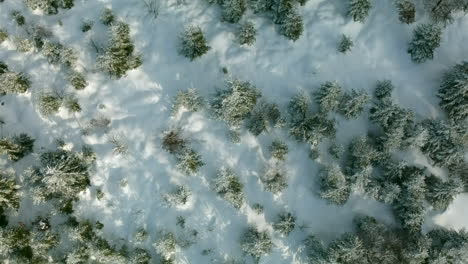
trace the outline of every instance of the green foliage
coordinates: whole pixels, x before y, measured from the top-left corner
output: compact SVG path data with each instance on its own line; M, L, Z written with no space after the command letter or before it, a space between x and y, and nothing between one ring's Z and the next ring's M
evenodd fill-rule
M232 169L228 168L223 168L218 171L217 176L213 181L212 185L215 192L217 193L230 203L238 210L244 203L243 186L238 177Z
M182 205L186 204L188 200L191 195L191 192L187 187L183 186L177 186L177 188L171 192L167 194L164 195L164 199L168 202L175 206L176 205Z
M456 178L452 178L445 182L432 175L426 178L425 182L427 186L426 199L436 210L446 210L456 196L464 191L464 184L460 179Z
M408 24L415 22L415 17L416 9L415 5L412 1L408 0L401 0L397 2L397 7L399 15L399 18L400 22Z
M246 0L223 0L223 11L222 16L224 21L226 21L230 23L237 23L242 17L246 10L247 5Z
M64 104L67 110L71 112L72 113L76 113L81 112L82 109L77 99L73 97L70 97L65 100Z
M11 12L11 15L13 19L14 19L18 26L21 26L25 24L26 22L25 23L25 18L21 13L20 11L16 10L15 10Z
M436 229L432 230L426 235L431 239L431 247L429 253L429 263L433 264L444 263L461 263L465 262L468 257L468 233L464 230L457 231L453 230L449 230L441 228Z
M20 199L21 197L19 191L20 186L16 184L15 179L5 174L1 173L0 176L0 212L8 208L18 209L20 204Z
M113 11L109 8L104 8L101 13L100 20L103 24L109 26L115 21L115 17Z
M33 151L34 141L29 135L23 133L18 135L11 138L4 138L0 139L0 154L7 154L9 159L15 162L18 161Z
M77 90L83 90L88 84L86 80L84 75L78 72L74 72L69 76L69 80L73 87Z
M42 47L42 52L43 54L51 64L62 64L66 66L67 67L72 67L76 62L77 58L76 53L72 48L68 48L57 42L56 43L48 41L45 41Z
M60 8L69 9L73 7L74 5L74 0L26 0L26 4L33 10L38 9L42 10L45 14L49 15L53 15L58 13L58 9Z
M394 89L394 87L391 81L389 80L385 80L381 81L378 81L376 86L374 94L377 99L380 100L391 100L391 95Z
M466 12L468 9L468 2L465 0L424 0L424 2L426 9L430 14L431 17L434 22L439 23L447 24L453 21L453 14L458 11L462 11Z
M288 185L287 182L287 178L284 170L281 168L277 166L273 166L267 170L261 179L264 185L265 189L266 190L275 194L282 192Z
M3 74L0 74L0 96L3 95L10 93L24 93L30 88L31 84L31 83L28 77L22 73L10 72L6 72L7 68L2 67Z
M142 63L140 55L135 54L134 49L134 45L130 36L130 30L129 25L123 22L112 23L111 30L110 45L106 49L104 53L98 57L98 67L108 73L113 77L120 78L126 74L130 70L138 68Z
M229 125L234 126L239 125L250 113L254 108L261 93L256 88L248 82L244 82L238 79L234 79L227 82L227 89L217 91L214 99L211 104L213 110L216 116L221 119L226 121Z
M279 33L284 36L293 41L295 41L299 39L302 34L304 29L304 25L302 17L294 10L292 10L285 15L284 19L281 19L281 21L279 24Z
M5 29L1 28L0 29L0 44L4 42L8 37L8 33Z
M271 131L272 128L276 127L280 127L285 122L281 117L281 113L278 106L274 103L269 103L265 101L260 101L256 106L251 113L249 118L247 122L247 127L250 132L256 136L260 135L263 131Z
M343 97L343 92L341 87L338 83L334 82L327 82L322 84L318 90L314 94L315 101L319 104L321 110L327 112L335 110L339 107Z
M420 24L414 31L412 41L410 42L407 50L410 55L412 60L416 63L422 63L428 60L433 59L435 49L439 47L441 42L441 38L442 32L441 28L435 25L429 24Z
M354 21L364 23L369 14L371 7L372 9L371 1L369 0L349 0L349 4L350 4L348 12L348 15L353 18Z
M327 258L330 263L350 264L359 263L366 263L362 260L366 258L366 252L364 248L361 240L356 235L349 233L345 233L338 238L333 241L329 246L327 252Z
M172 258L175 253L177 245L177 242L175 237L173 233L169 232L165 232L167 233L163 233L156 243L153 244L153 246L158 254L159 254L166 260L168 260Z
M276 221L273 225L273 229L277 231L286 236L295 228L295 217L290 213L282 213L278 215L278 221Z
M54 94L50 93L45 93L47 94L42 94L39 98L39 109L42 114L47 115L51 115L55 114L60 110L58 109L62 106L63 100L62 98Z
M280 161L284 161L288 153L289 149L286 143L282 141L278 140L274 140L269 147L269 150L272 157Z
M344 152L344 150L343 146L335 142L331 144L328 150L329 154L336 159L340 159Z
M347 201L350 194L350 187L349 187L345 176L338 165L333 165L323 169L321 173L320 184L320 194L321 198L325 199L331 203L339 205L343 205Z
M252 45L255 43L256 39L257 30L255 29L255 25L251 22L246 22L241 25L241 26L238 33L237 34L237 38L240 44Z
M176 157L178 162L177 167L180 170L186 174L192 175L197 174L201 167L205 165L205 164L202 160L200 155L192 149L187 148L182 151L183 152L177 154Z
M267 232L265 231L258 231L256 228L250 227L243 234L241 238L240 245L241 243L241 249L247 254L251 255L254 259L259 260L261 256L265 255L271 252L273 244Z
M351 50L354 44L352 40L349 36L343 34L338 46L338 51L342 53L345 53Z
M211 47L207 45L207 42L203 33L200 27L191 25L191 26L186 27L184 31L179 37L180 44L179 49L179 54L188 58L192 61L200 57L209 51Z
M450 71L446 73L444 77L441 85L439 91L438 96L441 100L440 105L447 113L450 118L455 121L462 121L468 119L468 62L463 62L463 63L455 65Z
M342 99L341 103L339 106L339 113L346 117L348 119L355 118L359 116L364 110L365 105L367 104L370 99L370 98L366 92L362 91L357 91L353 89L351 92L345 94Z
M84 20L81 25L80 28L83 33L86 32L87 32L92 29L92 28L94 24L94 22L90 20Z
M200 95L197 90L193 88L189 88L189 89L181 91L178 92L175 97L173 106L172 107L172 111L173 113L177 113L181 107L183 107L187 110L191 112L195 112L200 111L204 104L204 100Z
M180 152L185 149L187 144L186 140L182 137L181 132L182 131L175 129L177 130L170 130L163 133L162 146L165 150L172 154L175 154Z

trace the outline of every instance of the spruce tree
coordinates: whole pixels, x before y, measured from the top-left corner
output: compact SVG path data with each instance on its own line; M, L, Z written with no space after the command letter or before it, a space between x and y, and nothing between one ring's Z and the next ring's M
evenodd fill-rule
M342 53L345 53L351 50L354 44L352 40L349 36L343 34L339 43L338 47L338 51Z
M63 101L62 98L55 94L49 93L45 93L47 94L42 94L39 98L39 109L42 114L47 115L52 115L57 113L62 105Z
M217 176L212 183L214 191L222 197L229 202L237 209L238 209L242 206L244 202L244 198L242 188L243 190L243 185L238 178L238 177L232 169L228 168L223 168L218 171Z
M266 231L259 231L253 227L249 227L243 234L241 238L240 245L241 243L241 248L245 253L250 255L258 262L261 256L265 255L271 252L273 245L271 239Z
M269 168L268 168L261 178L263 184L266 191L273 192L271 193L276 194L282 192L288 186L286 173L282 167L277 165L276 165Z
M0 213L5 210L9 208L15 209L19 208L20 200L20 195L19 190L20 186L16 184L15 179L5 174L1 173L0 174Z
M178 162L177 166L179 170L180 170L186 174L192 175L197 174L201 167L205 165L205 164L202 160L200 155L192 149L186 149L176 155Z
M280 213L278 216L278 221L277 221L273 224L273 228L276 232L277 231L286 236L295 228L295 219L296 219L291 213L285 212L284 213Z
M3 95L10 93L24 93L30 88L31 84L31 83L28 77L22 73L8 72L4 72L3 74L0 74L0 96ZM5 69L1 70L5 71Z
M468 234L466 230L454 231L456 230L450 230L439 227L428 232L427 236L430 238L431 244L429 252L429 256L428 263L432 263L436 264L441 263L461 263L465 262L468 257Z
M73 87L77 90L83 90L88 84L83 74L82 74L78 72L74 72L69 76L69 80Z
M18 135L11 138L4 138L0 139L0 154L7 154L9 159L15 162L18 161L33 151L34 140L28 135L23 133Z
M340 104L343 97L343 92L341 87L338 83L334 82L327 82L322 84L318 90L314 94L315 101L319 104L321 110L327 112L336 110Z
M468 0L424 0L425 7L429 12L433 21L437 23L445 23L443 24L449 23L453 21L453 14L458 11L462 11L466 12L468 9Z
M252 45L255 44L257 31L256 32L255 25L251 22L246 22L241 25L241 26L238 33L237 34L237 38L240 44Z
M231 23L236 23L241 19L243 14L245 13L247 6L246 0L223 0L223 20L228 22Z
M394 86L390 80L381 80L383 81L378 81L374 92L375 97L379 100L391 100L391 95L395 87Z
M259 102L251 113L247 121L247 127L250 132L256 136L260 135L264 131L270 132L273 128L281 126L285 122L281 117L281 113L279 109L278 105L264 101Z
M101 13L100 20L103 24L109 26L115 21L115 17L112 10L108 8L104 8Z
M333 241L329 246L327 250L327 258L330 263L351 264L360 263L366 263L365 259L366 257L366 252L363 245L362 241L356 235L349 233L345 233L338 238Z
M129 25L123 22L117 22L112 24L110 46L106 50L104 54L98 57L98 66L105 71L109 73L112 77L120 78L125 75L127 71L138 68L142 63L140 55L135 54L134 49L134 45L130 37L130 30Z
M441 100L440 105L447 113L452 120L459 122L468 119L468 62L463 62L463 63L455 65L450 71L446 73L443 79L442 83L440 87L438 96Z
M399 18L400 22L408 24L415 22L415 15L416 11L415 4L410 0L401 0L397 2L397 7L399 15Z
M4 42L8 37L8 33L5 29L1 28L0 29L0 44Z
M200 111L204 104L204 100L200 95L197 90L193 88L190 88L186 90L180 91L176 94L172 108L172 113L177 113L181 107L182 107L191 112L195 112Z
M304 29L304 25L302 16L299 15L295 9L292 10L286 14L279 24L279 33L284 36L293 41L295 41L299 39L302 34Z
M331 203L339 205L343 205L347 201L350 194L350 189L347 182L345 176L338 165L335 165L324 168L321 173L320 186L320 196L325 199Z
M370 0L349 0L349 5L348 15L353 18L354 21L364 23L369 14L370 10L372 7Z
M165 260L168 260L172 258L177 248L177 242L175 237L173 233L169 232L168 232L161 234L161 237L153 245L156 250L156 252L162 256Z
M441 28L435 25L429 24L421 24L414 30L413 37L408 47L408 52L411 56L411 59L416 63L422 63L428 60L433 59L435 49L439 47L441 42L441 38L442 32Z
M339 106L339 113L341 114L348 119L355 118L359 116L364 110L365 105L367 104L370 99L370 98L366 92L362 91L357 91L353 89L351 92L345 94L343 97Z
M200 27L196 26L188 26L184 31L179 38L180 40L179 53L184 56L188 58L192 61L200 57L209 51L211 47L207 45L207 42L203 33Z
M278 160L283 161L284 161L288 152L288 148L287 144L282 141L278 140L274 140L269 147L269 150L272 157Z
M445 182L438 178L432 175L432 176L426 178L425 182L427 186L426 199L433 207L436 210L446 210L456 196L464 191L464 186L463 182L459 179L454 177Z

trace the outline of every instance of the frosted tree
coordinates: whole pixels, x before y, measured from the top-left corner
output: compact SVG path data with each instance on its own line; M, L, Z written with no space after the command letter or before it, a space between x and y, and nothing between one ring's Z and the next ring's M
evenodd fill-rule
M354 21L364 23L369 14L370 10L372 7L370 0L349 0L349 5L348 15L353 18Z
M360 263L365 263L364 260L366 257L366 253L361 240L356 235L349 233L345 233L335 240L330 244L327 250L327 258L330 263L351 264Z
M441 23L450 23L453 19L453 14L458 11L468 11L468 0L424 0L425 8L429 11L432 18L434 22Z
M74 0L26 0L26 4L32 9L39 9L46 13L46 14L51 15L57 14L59 8L69 9L73 7L74 5Z
M394 86L390 80L381 80L383 81L378 81L374 92L375 97L379 100L391 100L391 95L395 87Z
M246 0L223 0L223 12L222 14L223 20L232 23L237 23L242 17L245 12L247 7Z
M413 37L408 47L408 52L411 56L412 60L417 63L422 63L428 60L433 59L435 49L439 47L441 42L441 38L442 32L441 28L435 25L429 24L421 24L414 30Z
M4 28L0 28L0 44L4 42L7 38L8 40L8 33Z
M338 51L342 53L345 53L351 50L354 44L352 40L349 36L343 34L338 45Z
M450 71L446 73L443 79L442 83L440 87L438 96L441 100L440 105L448 114L450 118L456 121L462 121L468 119L468 62L463 62L463 63L455 65Z
M268 168L261 178L263 184L266 190L275 194L282 192L288 186L286 173L282 167L277 165L275 165L270 168Z
M244 202L244 198L242 188L243 190L243 184L242 184L233 170L229 168L223 168L218 171L216 178L213 180L212 184L214 191L222 197L229 202L237 209L241 207Z
M350 189L347 182L345 176L338 165L333 165L323 169L321 173L320 184L320 196L325 199L331 203L339 205L343 204L347 201L350 194Z
M273 225L273 229L277 231L286 236L295 228L295 219L296 219L291 213L283 212L285 213L281 213L278 215L278 219Z
M30 88L31 84L31 83L28 77L22 73L8 72L7 72L3 68L4 73L0 74L0 96L3 95L10 93L24 93Z
M0 138L0 154L6 154L10 160L14 161L14 162L18 161L27 155L33 152L34 140L28 135L23 133L13 137L9 138Z
M389 100L383 100L376 103L370 110L370 120L375 123L381 126L384 131L387 131L397 127L405 127L409 123L411 123L414 118L414 113L409 110L401 108L393 103Z
M237 38L240 44L252 45L255 43L256 39L257 30L255 29L255 25L251 22L246 22L241 25L241 26L238 33L237 34Z
M311 263L325 264L328 263L327 260L327 256L326 247L324 246L322 241L317 238L313 235L309 235L304 241L303 240L307 256L307 260Z
M272 128L283 126L284 121L281 117L281 113L277 104L267 102L263 100L259 102L251 113L246 123L247 127L250 132L256 136L260 135L264 131L270 132Z
M468 257L468 234L466 230L462 230L458 231L444 229L440 227L430 231L427 235L430 239L431 245L429 252L429 256L428 263L432 263L436 264L441 263L461 263L465 262Z
M162 142L162 146L164 150L168 151L169 153L174 154L182 152L186 147L187 143L186 141L181 134L182 133L179 129L175 129L173 130L165 131L163 134Z
M177 247L177 242L175 237L173 233L169 232L165 232L167 233L162 233L160 238L153 245L156 250L156 252L162 256L165 260L168 260L172 258L176 251Z
M200 155L192 149L186 149L180 153L179 152L176 156L178 162L177 167L177 168L186 174L192 175L197 174L201 167L205 165L205 164L202 160Z
M0 213L9 208L11 208L15 209L19 208L20 202L20 195L19 190L20 186L16 184L15 179L5 174L1 173L0 176Z
M328 149L329 154L336 159L340 159L343 154L344 154L344 150L343 146L335 142L333 142Z
M366 92L362 91L357 91L353 89L351 92L345 94L342 98L341 104L339 106L339 113L341 114L348 119L355 118L359 116L364 110L365 105L369 102L370 98L368 94Z
M74 72L70 74L69 79L69 80L73 87L77 90L83 90L88 84L83 74L82 74L78 72Z
M432 161L434 165L444 167L449 167L457 164L462 162L463 158L463 152L462 147L456 136L454 136L454 129L448 124L442 121L434 120L427 120L423 123L426 128L428 133L427 139L421 149Z
M208 52L211 48L207 45L207 41L200 27L196 26L188 26L180 36L179 39L180 43L179 48L179 54L180 54L188 58L192 61Z
M254 13L264 12L268 11L272 11L274 8L276 3L275 0L251 0L251 3Z
M234 79L227 82L227 89L217 91L214 99L211 104L211 106L216 116L225 121L230 125L233 126L239 125L250 113L254 109L258 99L261 95L257 88L248 82L246 82L236 79Z
M81 112L82 109L80 103L79 105L78 99L72 96L68 96L64 101L64 105L67 110L72 113L77 113Z
M137 68L142 64L141 56L134 53L134 45L130 36L130 30L129 25L123 22L117 22L112 24L111 31L110 45L106 49L104 54L98 57L98 67L107 72L113 77L120 78L125 75L127 71Z
M182 107L191 112L195 112L200 111L204 104L204 100L199 93L195 88L188 88L190 89L180 91L176 94L172 108L172 113L177 113L181 107Z
M295 41L299 39L302 34L304 29L304 25L303 21L302 16L299 15L296 10L291 10L293 11L288 12L279 24L279 33L284 36L291 40Z
M11 16L15 21L18 26L22 26L26 23L25 18L21 13L20 11L16 10L15 10L11 12Z
M415 22L415 15L416 11L415 4L410 0L401 0L396 3L399 15L399 21L403 23L410 24L414 22Z
M321 142L323 138L331 138L335 136L336 132L335 124L335 120L331 119L326 119L326 116L322 113L318 113L316 114L307 116L303 119L293 120L290 125L290 133L295 139L299 141L303 141L308 143L315 147Z
M326 112L336 110L340 104L343 97L343 92L341 86L336 82L327 82L322 84L318 90L314 94L314 99L319 105L322 110Z
M115 21L115 17L113 12L112 10L108 8L104 8L101 13L100 20L103 24L109 26Z
M351 174L357 173L367 168L372 167L373 162L378 160L380 153L376 150L371 141L369 137L362 136L360 137L354 138L351 142L349 146L349 169Z
M445 182L439 178L432 176L426 178L427 191L426 194L426 200L432 205L434 209L439 210L446 210L452 202L456 196L464 191L464 185L462 181L458 178L454 177Z
M167 194L164 195L164 199L171 204L175 206L176 205L182 205L186 204L191 195L191 192L187 187L183 186L177 186L177 188L171 192Z
M51 93L46 93L39 96L39 110L42 114L46 115L50 115L55 114L60 110L58 109L62 106L63 100L64 99L55 94Z
M266 231L259 231L253 227L249 227L243 234L241 238L240 245L241 243L241 249L247 254L251 255L257 262L262 256L267 254L271 252L273 245L271 239Z
M283 161L284 161L289 150L287 145L285 142L278 140L274 140L269 147L269 150L272 157L278 160Z

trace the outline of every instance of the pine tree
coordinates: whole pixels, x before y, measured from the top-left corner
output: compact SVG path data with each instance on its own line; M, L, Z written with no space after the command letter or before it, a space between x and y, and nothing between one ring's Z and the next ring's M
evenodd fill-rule
M439 23L449 23L453 21L453 13L460 11L468 11L468 1L464 0L424 0L425 7L429 12L434 22Z
M7 154L9 159L15 162L18 161L33 151L34 139L23 133L18 135L11 138L4 138L0 139L0 154Z
M295 217L290 213L285 212L287 213L282 213L278 215L278 221L276 221L273 225L273 229L277 231L286 236L295 228Z
M4 69L1 70L6 72L2 73L4 74L0 74L0 95L4 95L10 93L24 93L30 88L31 84L31 83L28 77L22 73L8 72L4 71L6 70Z
M456 178L452 178L445 182L438 178L432 175L432 176L426 178L427 191L426 194L426 200L432 205L435 210L446 210L456 196L464 191L464 184L460 179Z
M347 201L350 194L350 189L346 180L345 175L341 171L340 167L338 165L335 165L324 168L321 173L320 190L320 196L324 199L328 200L331 203L339 205L343 205Z
M293 41L295 41L299 39L302 34L304 29L304 25L302 16L299 15L295 9L292 10L286 14L279 24L279 33L284 36Z
M323 242L318 239L313 235L310 235L303 241L304 243L307 256L307 260L311 263L316 263L323 264L327 263L327 254L325 246L324 247Z
M176 251L177 246L177 242L175 237L173 233L169 232L168 232L161 234L161 236L156 243L153 244L154 248L155 248L157 253L161 255L165 260L168 260L172 258Z
M177 186L177 188L171 192L167 194L164 195L164 199L168 202L174 206L178 205L182 205L186 204L188 200L191 195L191 192L187 187L183 186Z
M73 87L77 90L83 90L88 84L83 74L82 74L78 72L74 72L69 76L69 80Z
M349 36L343 34L339 43L338 47L338 51L342 53L345 53L351 50L354 44L352 40Z
M338 83L334 82L327 82L322 84L318 90L314 94L315 101L319 104L321 110L327 112L336 110L340 104L343 97L343 92L341 87Z
M138 68L142 63L140 55L136 55L134 51L134 45L130 37L130 30L129 25L123 22L117 22L112 24L110 46L106 50L104 54L98 57L98 66L112 76L119 78L125 75L127 71Z
M441 263L461 263L465 262L468 257L468 233L464 230L457 231L453 230L449 230L441 228L437 228L431 231L426 235L430 238L431 246L429 252L429 256L428 263L432 263L436 264Z
M0 44L4 42L8 37L8 33L5 29L1 28L0 29Z
M68 111L72 113L76 113L81 112L82 109L77 99L72 96L66 99L64 103L65 107Z
M16 10L15 10L11 12L11 15L12 17L15 21L18 26L22 26L26 23L25 18L21 13L20 11Z
M108 8L104 8L101 13L100 20L103 24L109 26L115 21L115 17L112 10Z
M0 61L0 75L2 75L8 72L9 72L9 70L8 65L7 65L2 61Z
M189 88L189 89L181 91L178 92L175 97L173 106L172 107L172 111L173 113L177 113L181 107L183 107L187 110L191 112L196 112L200 110L203 106L204 104L204 100L200 95L197 90L193 88Z
M20 200L20 195L19 190L20 186L16 184L15 179L8 176L2 173L1 175L0 173L0 213L9 208L17 209L19 208Z
M293 120L290 125L290 133L295 139L299 141L303 141L308 143L315 147L320 143L323 138L331 138L335 136L336 132L335 123L335 119L326 119L326 116L322 113L318 113L316 114L307 116L303 119Z
M442 32L441 28L435 25L427 24L420 24L414 31L412 40L409 44L407 52L411 55L411 59L416 63L422 63L428 60L433 59L435 49L439 47L441 42L441 38Z
M197 174L201 167L205 165L205 164L202 160L200 155L192 149L185 149L182 153L178 153L176 156L178 161L177 165L178 169L187 174L192 175Z
M251 5L254 12L255 13L270 11L272 11L276 5L276 4L275 0L251 0Z
M26 0L26 4L33 10L38 9L42 10L44 12L48 15L53 15L58 13L58 9L60 8L69 9L73 7L74 5L74 0Z
M250 113L254 109L258 99L261 95L257 88L248 82L246 82L236 79L234 79L227 82L227 89L218 91L211 105L216 116L233 126L239 125Z
M399 15L399 18L400 22L408 24L415 22L415 16L416 10L415 5L412 1L408 0L401 0L397 2L397 7Z
M270 167L266 172L265 172L261 178L263 184L266 191L273 192L271 193L276 194L282 192L288 186L287 182L287 178L284 169L277 165Z
M449 72L445 74L442 83L440 87L438 96L441 100L440 105L448 114L451 119L455 121L462 121L468 119L468 62L463 62L463 63L455 65Z
M269 236L266 231L259 231L253 227L249 227L243 234L241 238L240 245L241 243L241 248L245 253L251 255L257 262L260 258L260 257L269 253L270 253L273 247L273 244Z
M246 22L241 25L241 26L237 35L237 39L242 46L243 44L250 45L254 44L256 40L256 36L257 32L255 28L255 25L251 22Z
M364 23L369 14L370 10L372 7L370 0L349 0L349 2L350 6L348 11L348 15L352 17L355 22L359 22Z
M391 100L391 95L394 89L394 86L390 80L384 80L382 81L378 81L376 86L374 94L377 99L380 100Z
M242 188L243 190L243 184L242 184L233 170L229 168L223 168L218 171L217 176L213 181L212 185L215 192L217 193L230 203L237 209L238 209L242 206L244 202L244 198Z
M192 61L208 52L212 48L206 44L207 42L203 33L200 27L196 26L188 26L184 31L179 37L180 41L179 53L184 56L188 58Z
M353 89L350 93L346 93L342 98L341 103L339 106L339 113L346 117L348 119L355 118L359 116L364 110L365 105L367 104L370 99L370 98L366 92L362 91L357 91Z
M288 152L288 148L287 144L282 141L278 140L274 140L270 146L269 145L269 150L272 157L278 160L283 161L284 161Z
M44 94L40 96L39 101L39 108L41 113L45 115L49 115L56 114L59 110L59 109L62 105L63 101L60 97L54 94L50 93L47 94Z
M274 103L271 103L264 101L259 102L251 113L247 121L247 127L250 132L256 136L260 135L262 132L266 131L268 132L275 127L281 126L285 122L281 117L281 113L278 106Z
M366 253L361 240L356 235L349 233L345 233L338 238L333 241L329 246L327 252L327 258L330 263L351 264L360 263L365 263L365 257Z
M246 0L223 0L223 20L228 22L231 23L237 23L242 17L242 16L245 12L247 7Z

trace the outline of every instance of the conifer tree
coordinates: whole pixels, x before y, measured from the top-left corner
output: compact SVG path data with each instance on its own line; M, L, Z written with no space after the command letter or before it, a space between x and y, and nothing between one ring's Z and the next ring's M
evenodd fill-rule
M237 23L242 17L242 16L246 10L247 6L246 0L223 0L223 20L228 22L231 23Z
M39 109L41 113L45 115L49 115L56 114L59 110L59 109L62 105L63 101L62 98L55 94L49 93L45 93L47 94L42 94L39 98Z
M437 23L445 23L443 24L449 23L453 21L453 14L458 11L462 11L466 12L468 9L468 1L464 0L424 0L425 7L429 12L433 21Z
M224 198L226 200L232 204L237 210L243 205L244 201L243 193L242 188L243 190L243 184L242 184L233 170L229 168L223 168L218 171L217 177L213 181L213 185L214 191Z
M361 22L361 23L365 22L365 21L369 14L370 10L372 6L370 0L349 0L350 8L349 6L348 14L351 18L352 17L355 22Z
M0 213L9 208L15 209L19 208L20 201L20 197L19 190L20 186L16 184L15 179L5 174L1 173L0 176Z
M0 44L4 42L8 37L8 33L5 29L1 28L0 29Z
M370 99L370 98L366 92L362 91L357 91L353 89L351 92L345 94L343 97L339 106L339 113L346 117L348 119L355 118L359 116L364 110L365 105L367 104Z
M335 165L324 168L321 173L320 188L320 196L324 199L328 200L329 202L334 204L341 205L347 201L350 194L350 189L346 180L345 176L338 165Z
M27 155L32 152L34 143L35 140L28 135L23 133L18 135L11 138L4 138L0 139L0 154L7 154L9 159L15 162L18 161Z
M266 231L259 231L253 227L249 227L243 234L241 238L240 245L241 243L241 248L245 253L250 255L258 262L261 256L268 254L272 250L273 246L271 239Z
M455 196L463 192L464 190L464 186L463 182L459 179L454 177L445 182L438 178L432 175L432 176L426 178L425 182L427 186L426 199L434 208L436 210L446 210L453 200Z
M241 26L237 35L237 38L240 44L243 44L250 45L255 44L257 31L256 32L255 25L251 22L246 22L241 25Z
M380 100L391 100L391 95L394 89L394 86L390 80L381 80L383 81L378 81L376 86L374 94L377 99Z
M284 18L280 20L279 27L279 33L291 40L294 41L298 40L302 34L304 29L304 25L302 16L299 15L295 9L293 9L284 16Z
M457 231L453 230L449 230L441 228L437 228L431 231L426 235L430 238L431 246L429 252L429 256L428 263L432 263L436 264L441 263L461 263L465 262L468 256L468 233L464 230Z
M274 230L275 230L286 236L294 229L295 225L295 220L296 218L290 213L286 212L278 215L278 221L276 221L273 225Z
M200 95L197 90L193 88L189 88L189 89L181 91L180 91L176 94L172 109L173 114L174 113L178 112L181 107L183 107L187 110L191 112L196 112L200 110L203 106L204 104L204 100Z
M130 37L130 30L129 25L123 22L117 22L112 24L110 46L106 50L104 54L98 57L98 66L112 76L119 78L125 75L127 71L138 68L142 63L140 55L136 55L134 51L134 45Z
M334 82L327 82L322 84L318 90L314 93L314 97L316 101L319 105L321 109L326 112L333 111L337 109L343 97L343 92L341 87L338 83Z
M83 90L88 84L83 74L82 74L78 72L74 72L69 76L69 80L73 87L77 90Z
M435 25L429 24L421 24L414 30L413 37L408 47L408 52L411 56L411 59L416 63L422 63L428 60L433 59L435 49L439 47L441 42L441 38L442 32L441 28Z
M0 96L3 95L10 93L24 93L30 88L31 84L31 83L28 77L22 73L8 72L7 73L7 69L3 68L4 73L0 75Z
M361 240L355 235L350 233L346 233L341 236L333 241L329 246L327 250L327 258L330 263L351 264L358 263L365 263L366 253Z
M399 18L400 22L408 24L415 22L415 16L416 10L415 5L412 1L408 0L401 0L397 2L397 7L399 15Z
M440 87L438 96L441 100L440 105L448 114L449 117L455 121L462 121L468 119L468 62L463 62L463 63L455 65L450 71L446 73L443 79L442 84Z
M192 175L198 173L201 167L205 165L205 164L202 160L200 155L192 149L186 149L180 153L179 152L176 156L178 161L177 167L183 172L187 174Z
M184 56L188 58L192 61L203 55L209 51L211 47L207 45L207 42L203 33L200 27L196 26L188 26L184 31L179 38L180 40L179 53Z
M282 141L278 140L274 140L270 146L269 145L269 150L271 154L271 156L278 160L283 161L284 161L288 152L288 148L287 144Z
M115 17L112 10L108 8L104 8L101 13L100 20L103 24L109 26L115 21Z
M251 113L247 121L247 127L250 132L256 136L260 135L261 133L265 131L269 132L272 128L281 126L285 122L281 117L281 113L279 109L278 105L264 101L259 102Z
M349 36L343 34L339 43L338 47L338 51L342 53L345 53L351 50L354 44L352 40Z

